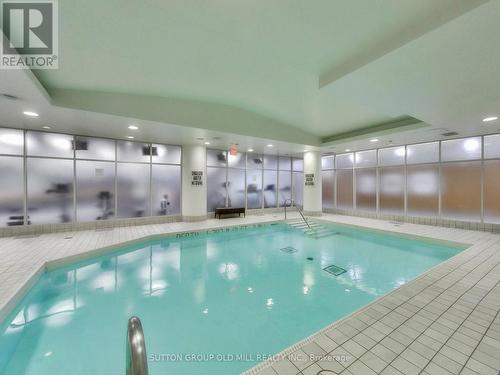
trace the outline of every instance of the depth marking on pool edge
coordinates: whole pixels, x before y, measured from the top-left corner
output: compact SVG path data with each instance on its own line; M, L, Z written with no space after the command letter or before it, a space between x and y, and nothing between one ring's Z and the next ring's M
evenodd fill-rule
M323 269L323 270L335 276L338 276L348 271L342 268L335 265L330 265L324 268Z

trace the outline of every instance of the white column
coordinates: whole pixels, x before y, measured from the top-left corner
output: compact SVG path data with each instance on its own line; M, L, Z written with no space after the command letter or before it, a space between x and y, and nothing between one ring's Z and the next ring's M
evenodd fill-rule
M304 160L304 176L303 199L303 209L305 214L320 216L322 213L322 189L321 166L321 153L316 151L309 151L304 153L303 162Z
M182 216L184 221L194 221L205 220L207 217L207 198L206 155L206 147L197 145L190 145L182 147ZM197 183L197 179L192 176L200 176L199 172L202 172L200 181L201 185Z

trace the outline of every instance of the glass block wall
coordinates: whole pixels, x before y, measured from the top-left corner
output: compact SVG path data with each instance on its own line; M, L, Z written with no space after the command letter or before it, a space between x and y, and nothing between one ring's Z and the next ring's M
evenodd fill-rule
M0 226L85 222L118 218L172 215L180 214L181 176L181 146L175 146L86 137L52 133L0 128L0 175L2 179L0 186Z
M490 135L433 142L327 156L322 157L323 209L356 210L391 215L426 217L436 217L444 219L500 224L500 134Z
M232 155L226 151L207 149L207 212L214 212L215 208L226 207L245 207L249 209L270 208L283 206L285 200L293 197L297 205L302 206L303 168L303 159L251 153L239 153Z

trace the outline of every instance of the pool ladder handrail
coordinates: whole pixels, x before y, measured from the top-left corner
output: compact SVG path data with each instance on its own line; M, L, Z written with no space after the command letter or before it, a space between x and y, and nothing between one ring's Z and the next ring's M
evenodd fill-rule
M308 221L305 217L301 209L296 205L294 200L292 199L285 199L283 205L284 205L285 213L285 220L287 220L287 203L289 203L291 208L293 206L296 208L300 215L303 220L310 230L314 232L314 230L310 225Z
M148 375L148 368L145 339L141 322L137 316L132 316L128 321L127 331L126 358L126 375Z

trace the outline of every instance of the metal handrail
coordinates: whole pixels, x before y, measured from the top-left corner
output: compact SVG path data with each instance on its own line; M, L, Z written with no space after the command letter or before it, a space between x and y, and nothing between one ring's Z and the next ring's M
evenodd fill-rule
M141 322L139 318L133 315L128 322L127 332L126 365L126 375L148 375L148 369L147 358L144 335Z
M302 210L298 207L296 205L293 199L285 199L284 203L285 213L285 220L287 220L287 202L289 202L291 207L293 203L293 205L297 210L301 216L303 220L311 231L314 231L307 220L303 214Z

